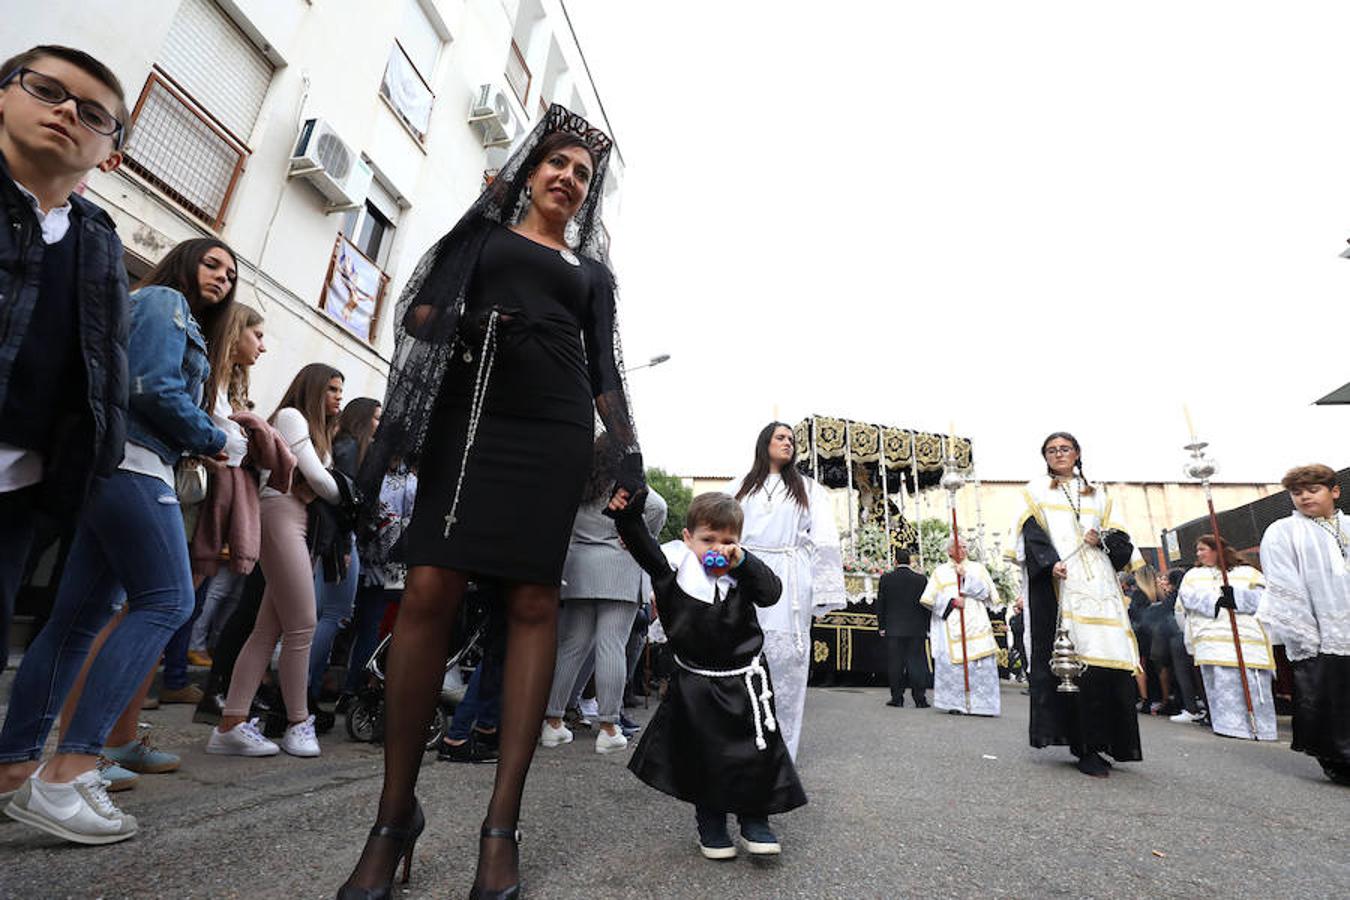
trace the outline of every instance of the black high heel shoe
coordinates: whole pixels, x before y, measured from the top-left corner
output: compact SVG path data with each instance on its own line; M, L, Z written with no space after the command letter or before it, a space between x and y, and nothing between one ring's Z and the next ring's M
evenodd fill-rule
M383 886L368 888L345 884L339 890L336 900L387 900L393 896L393 875L402 860L401 884L407 884L410 879L411 864L416 842L424 830L425 820L420 804L414 799L413 817L409 825L404 827L376 824L369 833L369 838L384 838L400 843L400 850L388 880Z
M520 896L520 882L501 889L486 889L476 883L472 886L469 896L469 900L517 900ZM521 833L518 829L492 828L485 825L480 830L480 838L498 838L512 840L514 864L519 872L519 844Z

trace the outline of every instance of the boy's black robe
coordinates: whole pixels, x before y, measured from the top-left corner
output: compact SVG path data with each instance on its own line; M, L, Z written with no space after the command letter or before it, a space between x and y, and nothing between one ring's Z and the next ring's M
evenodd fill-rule
M628 768L648 785L674 797L711 810L758 816L782 813L806 804L806 798L779 730L761 729L767 748L757 749L753 707L745 677L704 677L676 665L666 696L648 724ZM651 577L657 609L673 652L689 666L704 670L726 671L744 667L760 656L763 639L754 606L770 606L781 597L781 581L766 565L751 554L731 573L738 584L711 604L690 596L678 586L675 572L643 523L640 504L632 504L615 519L620 536L635 559ZM756 699L762 689L759 676L753 679Z

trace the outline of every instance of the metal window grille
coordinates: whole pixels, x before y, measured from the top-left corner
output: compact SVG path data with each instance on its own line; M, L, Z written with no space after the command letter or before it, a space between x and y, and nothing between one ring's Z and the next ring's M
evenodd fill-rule
M526 62L523 54L516 42L512 40L504 75L517 97L522 107L525 107L526 100L531 82L532 76Z
M245 164L249 151L233 139L187 96L159 72L151 72L134 111L132 134L125 149L125 164L133 171L153 184L181 206L215 230L223 227L229 202Z

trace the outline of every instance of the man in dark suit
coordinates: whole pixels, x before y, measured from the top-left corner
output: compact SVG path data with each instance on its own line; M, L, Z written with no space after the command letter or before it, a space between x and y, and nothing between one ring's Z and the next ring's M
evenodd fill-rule
M930 611L918 602L927 584L926 576L912 568L910 555L902 550L897 556L897 567L881 577L877 599L878 633L885 640L890 696L887 706L903 707L903 693L907 684L915 704L919 708L930 706L925 696L930 674L929 661L925 645L930 623Z

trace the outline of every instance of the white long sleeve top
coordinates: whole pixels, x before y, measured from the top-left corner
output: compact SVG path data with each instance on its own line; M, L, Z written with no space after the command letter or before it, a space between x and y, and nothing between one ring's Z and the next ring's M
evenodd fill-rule
M273 425L288 444L297 461L297 467L316 496L330 503L337 503L340 499L339 488L327 469L331 459L319 457L315 450L307 421L299 410L292 407L286 407L277 412ZM262 487L260 497L281 496L280 492L266 486L269 473L265 470L261 474Z

